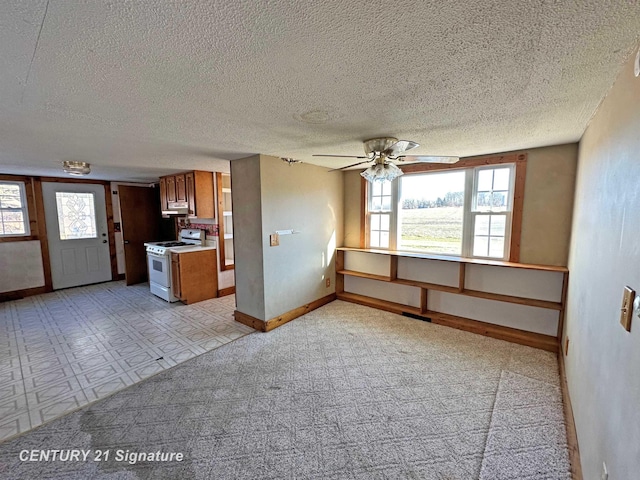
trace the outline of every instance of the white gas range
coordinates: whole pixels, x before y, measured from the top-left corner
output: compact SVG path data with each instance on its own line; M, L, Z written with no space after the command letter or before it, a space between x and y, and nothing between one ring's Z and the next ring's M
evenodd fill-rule
M184 229L180 231L180 237L178 241L162 242L151 242L145 243L148 261L149 280L151 293L169 302L175 302L180 300L172 294L171 257L171 252L174 251L178 252L182 250L205 246L205 231L197 229Z

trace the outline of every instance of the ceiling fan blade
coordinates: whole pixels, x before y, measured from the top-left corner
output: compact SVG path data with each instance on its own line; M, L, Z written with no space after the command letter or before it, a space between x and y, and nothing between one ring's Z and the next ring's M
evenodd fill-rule
M457 162L461 159L459 157L451 156L428 156L408 155L405 155L398 157L398 160L409 163L437 163L452 164Z
M418 147L419 145L418 143L411 141L403 140L399 140L386 150L385 154L390 157L396 157L400 155L404 152L411 149Z
M364 161L349 165L343 167L330 170L328 171L330 172L342 170L352 167L370 162L370 160L366 160L368 161Z
M315 154L311 156L318 157L330 157L349 158L354 158L363 159L368 158L370 157L364 156L342 155L338 155L320 154Z

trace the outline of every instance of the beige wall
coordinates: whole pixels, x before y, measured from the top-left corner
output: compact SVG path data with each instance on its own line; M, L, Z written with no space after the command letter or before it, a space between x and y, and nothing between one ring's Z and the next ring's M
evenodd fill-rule
M323 168L306 164L288 165L275 157L260 155L230 162L233 185L234 237L236 252L236 297L238 310L262 320L270 319L335 292L335 247L343 242L343 187L342 176L329 173ZM278 230L291 230L298 232L292 235L280 235L280 246L270 247L269 236ZM325 286L327 277L330 281L330 287Z
M265 304L264 289L262 223L260 173L260 156L256 155L247 158L235 160L231 163L233 216L234 228L234 237L236 300L236 307L238 311L265 321Z
M574 186L577 158L577 143L526 150L528 155L523 216L520 262L525 263L566 266L571 229ZM345 206L345 239L343 247L359 247L361 202L360 195L360 170L344 172Z
M360 248L360 222L362 205L361 204L361 181L360 170L351 170L343 173L344 195L344 242L342 246L356 248Z
M619 323L623 287L628 285L640 293L640 78L634 78L631 57L592 120L580 143L572 237L569 261L570 277L565 334L570 338L569 354L565 359L569 389L573 407L585 480L600 478L602 463L606 461L610 479L639 479L640 465L640 319L634 314L632 332L626 332Z
M269 319L335 292L335 248L343 243L343 184L341 175L327 172L326 168L305 164L289 165L274 157L261 156L262 215L265 292L265 316ZM280 247L269 247L269 235L276 231L292 229L300 233L280 236ZM330 287L326 286L326 278L330 278Z
M566 266L568 259L576 168L578 148L576 143L528 150L521 243L520 262L525 263Z

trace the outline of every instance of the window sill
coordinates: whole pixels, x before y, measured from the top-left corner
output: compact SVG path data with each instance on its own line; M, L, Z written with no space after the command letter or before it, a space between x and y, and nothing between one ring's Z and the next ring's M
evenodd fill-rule
M31 235L27 236L14 236L0 237L0 243L17 242L26 241L30 241L39 240L39 237L36 235Z
M497 266L535 270L561 272L565 273L568 272L567 267L542 265L528 264L494 260L453 256L430 254L414 252L374 249L360 248L338 247L337 250L342 251L352 251L393 256L400 257L442 261L469 264Z

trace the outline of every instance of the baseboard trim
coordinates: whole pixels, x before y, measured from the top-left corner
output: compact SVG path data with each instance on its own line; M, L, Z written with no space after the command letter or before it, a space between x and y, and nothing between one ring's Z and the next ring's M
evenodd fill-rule
M574 417L568 387L566 376L566 372L564 360L564 355L561 350L558 354L558 359L560 375L560 380L562 395L566 427L567 441L568 446L572 480L583 480L580 457L579 447Z
M235 320L259 331L266 332L270 331L320 307L336 299L336 294L334 293L326 296L277 316L266 321L266 322L247 314L241 312L237 310L234 312Z
M235 286L230 286L232 287L229 287L218 290L218 297L229 296L227 295L235 294Z
M40 294L47 293L53 290L44 286L40 286L42 287L38 287L13 291L0 293L0 302L4 302L8 301L17 300L27 297Z
M234 314L234 319L238 322L248 326L256 330L264 332L266 331L266 322L265 322L250 315L241 312L235 309Z
M400 314L407 313L430 319L432 323L450 327L482 335L553 352L558 352L558 341L556 337L488 323L433 311L421 311L417 308L348 292L342 292L337 295L338 299Z

